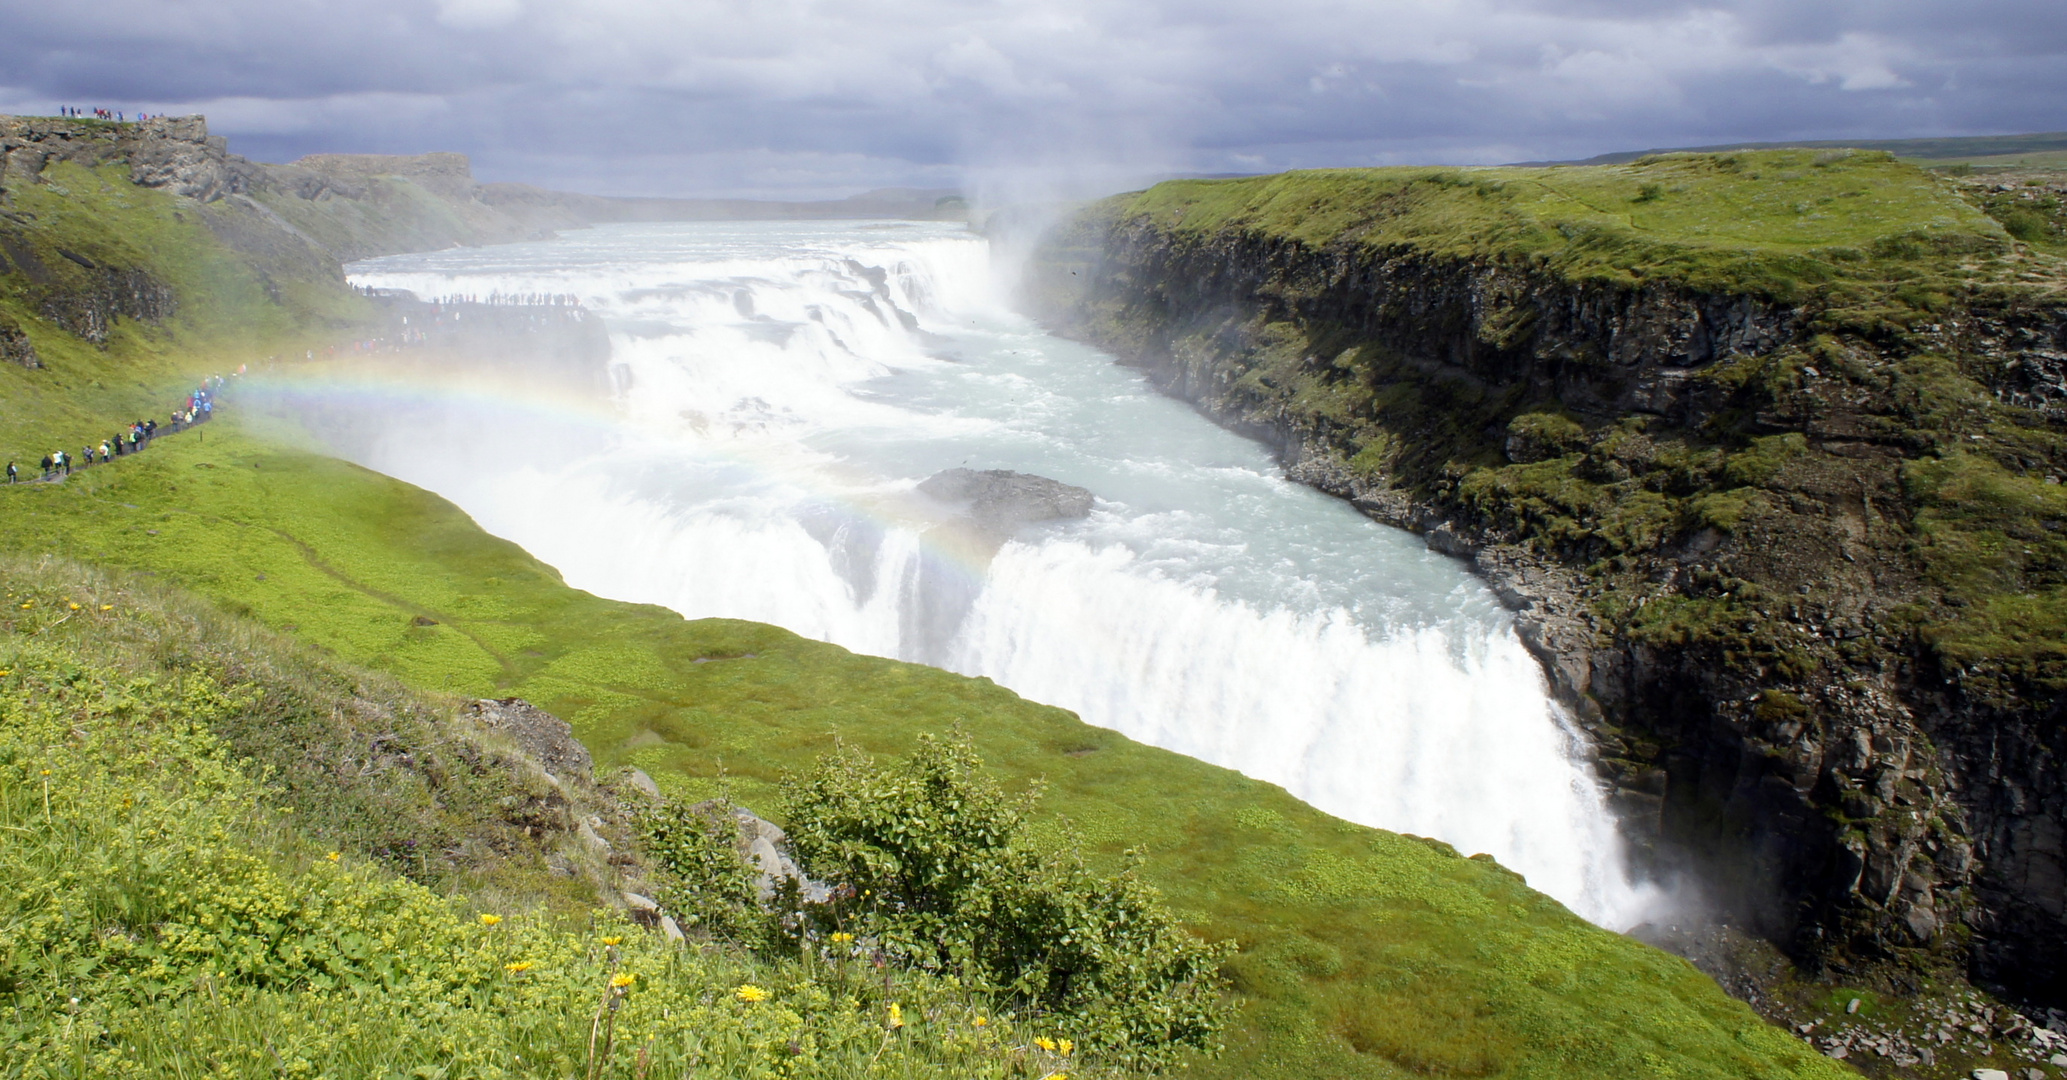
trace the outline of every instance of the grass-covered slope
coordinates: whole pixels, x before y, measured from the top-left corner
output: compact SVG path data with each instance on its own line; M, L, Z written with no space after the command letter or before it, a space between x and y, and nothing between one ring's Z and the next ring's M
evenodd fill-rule
M1064 1064L1030 1043L1053 1028L1014 1024L981 1000L903 972L880 979L837 963L750 959L737 949L676 947L599 906L595 883L552 872L540 834L569 833L547 797L569 790L492 735L453 715L452 700L410 692L383 676L336 662L159 584L82 570L70 561L2 559L0 572L0 879L0 1075L11 1077L530 1077L679 1075L694 1068L729 1077L1008 1077ZM383 821L362 821L354 798L386 807ZM886 1022L893 1001L909 1021L898 1031Z
M27 466L56 448L76 452L140 418L163 421L190 378L234 370L240 365L303 344L360 314L359 302L344 289L334 264L326 271L302 263L268 269L218 241L210 222L229 228L248 221L256 212L233 204L202 204L130 183L128 167L113 163L90 169L68 161L49 165L39 183L9 182L0 205L0 335L12 327L29 342L39 367L0 361L0 453Z
M1784 301L1806 300L1820 286L1841 303L1866 286L1923 270L1953 272L1959 266L1916 266L1921 250L2001 258L2009 253L2002 228L1948 187L1887 155L1836 150L1663 156L1625 165L1579 168L1313 170L1240 180L1172 181L1110 203L1100 211L1191 235L1240 230L1321 247L1342 244L1376 247L1402 245L1435 257L1526 259L1576 280L1677 282L1703 291L1748 292Z
M376 666L415 686L470 695L522 696L567 717L602 761L638 763L681 798L716 793L721 769L740 802L767 811L775 780L844 740L878 753L905 753L919 734L963 726L991 766L1008 777L1049 781L1048 809L1068 818L1104 856L1139 846L1150 855L1142 871L1206 937L1235 937L1244 950L1231 966L1247 1003L1227 1057L1198 1067L1211 1076L1384 1076L1410 1072L1585 1077L1666 1062L1690 1076L1813 1075L1823 1059L1757 1018L1680 960L1587 925L1491 862L1463 858L1443 846L1354 826L1321 815L1272 787L1119 737L978 679L853 654L766 626L722 620L685 621L664 610L605 601L565 587L553 573L432 495L346 464L257 441L219 419L205 434L162 440L145 455L56 484L6 492L4 545L20 552L58 551L181 584L352 661Z

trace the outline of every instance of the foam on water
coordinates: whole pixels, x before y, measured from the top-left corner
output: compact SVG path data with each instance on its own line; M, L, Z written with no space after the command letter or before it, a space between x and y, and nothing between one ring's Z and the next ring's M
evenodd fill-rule
M703 615L763 620L854 649L976 673L1134 737L1273 781L1333 814L1490 853L1590 919L1617 928L1639 922L1655 896L1632 878L1580 741L1547 695L1542 674L1490 593L1456 563L1320 494L1283 480L1263 448L1213 426L1094 350L1047 335L992 296L986 243L957 227L839 223L704 223L605 227L546 242L371 260L351 267L354 283L434 297L572 293L610 327L613 396L559 419L513 408L509 386L430 404L404 390L322 402L340 453L443 494L589 591ZM1089 520L1026 529L993 554L935 541L945 512L911 490L935 470L959 466L1029 471L1090 488L1100 500Z

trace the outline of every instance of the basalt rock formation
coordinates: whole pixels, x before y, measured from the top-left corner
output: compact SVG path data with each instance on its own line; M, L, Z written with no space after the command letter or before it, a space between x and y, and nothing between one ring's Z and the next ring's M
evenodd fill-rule
M1812 966L1895 982L1952 964L2034 1000L2066 1000L2067 677L2059 616L2067 573L2060 480L2067 475L2067 298L2058 261L2010 241L1941 182L1872 156L1815 160L1803 155L1653 159L1589 183L1626 185L1612 213L1528 199L1582 177L1578 171L1329 174L1172 185L1094 205L1048 234L1029 271L1028 299L1051 326L1114 351L1164 390L1277 447L1289 472L1474 564L1512 608L1557 691L1592 733L1617 807L1661 874L1693 873L1719 918L1753 929ZM1892 219L1826 248L1669 243L1628 225L1651 202L1753 192L1760 174L1815 181L1821 168L1913 187L1938 224ZM1480 236L1457 229L1463 214L1492 222Z

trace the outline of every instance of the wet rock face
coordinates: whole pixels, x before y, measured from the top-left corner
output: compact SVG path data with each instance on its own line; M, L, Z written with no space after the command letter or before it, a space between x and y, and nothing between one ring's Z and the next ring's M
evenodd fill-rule
M1030 298L1052 327L1107 348L1221 423L1275 445L1291 477L1348 499L1376 519L1425 534L1432 548L1471 561L1508 605L1557 692L1594 736L1603 777L1634 841L1662 872L1692 873L1719 914L1811 963L1845 967L1929 954L1967 964L1975 976L2041 1000L2067 1002L2067 695L2034 693L1991 706L1903 634L1893 606L1925 596L1904 509L1903 468L1918 450L1889 435L1885 404L1810 371L1792 405L1752 412L1703 374L1731 361L1805 347L1809 316L1779 304L1658 283L1569 282L1529 266L1352 245L1318 248L1263 234L1169 234L1140 219L1097 223L1052 237L1030 273ZM1754 435L1799 431L1815 465L1762 495L1785 513L1729 531L1691 525L1617 561L1647 600L1722 598L1751 579L1767 591L1768 631L1806 663L1791 673L1730 663L1712 648L1633 633L1639 610L1605 612L1590 571L1602 556L1522 544L1460 490L1446 463L1490 456L1521 464L1582 456L1589 481L1613 485L1654 467L1656 436L1742 424ZM1948 319L1929 349L1981 358L2000 400L2067 416L2067 310L1975 308ZM1302 400L1338 401L1383 389L1421 405L1393 434L1392 455L1361 468L1357 405L1323 413ZM1543 403L1491 422L1479 402ZM1864 342L1848 346L1861 366L1884 361ZM1619 424L1632 434L1604 443L1598 432Z
M1053 520L1079 519L1089 515L1094 499L1090 490L1035 475L1005 470L973 470L959 467L938 473L919 484L918 491L942 502L957 505L982 531L1005 537L1024 525Z
M486 728L508 735L549 773L558 778L586 783L591 781L593 763L589 751L573 734L567 722L519 698L475 700L465 707L466 712Z

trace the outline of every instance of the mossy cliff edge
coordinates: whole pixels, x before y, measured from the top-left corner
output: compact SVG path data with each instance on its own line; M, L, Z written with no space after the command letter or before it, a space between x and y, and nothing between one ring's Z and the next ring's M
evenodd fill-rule
M2067 831L2067 531L2067 280L2055 234L2021 219L2014 237L1989 214L2035 205L1861 151L1670 154L1607 167L1313 171L1239 180L1172 182L1091 205L1049 233L1027 273L1028 298L1056 328L1106 347L1221 421L1274 442L1291 472L1474 563L1518 612L1523 633L1595 736L1624 818L1666 869L1693 868L1722 915L1835 972L1904 974L1964 965L1979 979L2055 1004L2067 999L2062 844Z

